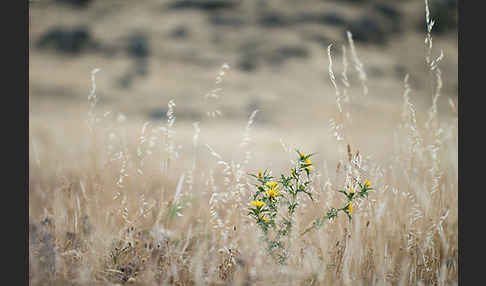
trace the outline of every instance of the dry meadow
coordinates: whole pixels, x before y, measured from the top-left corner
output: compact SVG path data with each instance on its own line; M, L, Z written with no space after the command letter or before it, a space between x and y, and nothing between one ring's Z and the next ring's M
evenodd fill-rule
M252 74L235 69L232 55L214 50L198 35L200 53L189 52L190 44L160 44L159 55L150 62L150 73L132 88L117 89L110 85L118 76L117 72L132 69L128 58L120 55L117 61L98 54L90 54L68 61L52 54L37 52L32 46L30 56L29 137L29 285L437 285L458 285L458 162L457 71L457 48L448 40L433 37L426 30L421 33L409 33L382 49L353 42L353 35L325 47L311 46L312 57L273 68L264 67ZM278 179L300 163L297 151L314 153L306 187L312 198L298 195L295 215L291 219L281 212L275 219L276 226L291 220L292 230L284 240L285 262L277 261L267 251L261 226L249 213L259 181L250 175L266 170ZM346 202L340 191L356 187L369 179L372 187L367 196L356 198L350 220L344 212L312 229L314 221ZM35 38L43 26L51 25L44 9L33 7L31 13L31 38ZM292 34L269 33L268 42L294 41ZM182 65L172 57L190 57L195 54L200 57L197 65ZM391 75L396 60L407 64L407 72L399 76ZM175 22L176 16L161 19L160 33ZM69 22L61 7L50 8L59 15L60 21ZM255 39L255 31L243 30L240 36ZM221 45L238 45L230 34ZM130 13L144 15L145 9L132 7ZM188 21L197 26L201 20L195 15ZM129 17L128 11L120 10L116 17ZM419 12L424 16L424 2L418 1ZM98 28L114 25L108 20ZM373 73L377 66L383 73Z

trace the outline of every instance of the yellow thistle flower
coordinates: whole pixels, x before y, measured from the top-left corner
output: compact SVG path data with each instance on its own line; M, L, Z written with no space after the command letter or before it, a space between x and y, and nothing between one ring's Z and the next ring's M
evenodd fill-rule
M294 175L295 175L295 173L294 169L291 169L291 174Z
M351 201L348 206L348 210L349 214L352 214L353 213L353 209Z
M257 207L261 207L265 205L265 203L260 201L252 201L251 204Z
M266 217L264 218L265 222L268 222L270 220Z
M312 164L309 158L307 158L304 162L304 163L310 165L304 168L308 170L310 171L312 170L312 166L311 166Z
M279 195L281 195L278 192L278 187L279 189L278 185L276 188L272 188L268 190L267 194L269 198L274 198Z
M364 183L364 184L368 189L371 185L371 183L367 178Z
M305 153L300 153L301 158L303 158L307 155Z
M278 187L278 182L272 181L274 182L267 182L267 187L268 185L269 189L267 192L268 197L271 198L276 198L274 197L281 194L278 193L279 185Z
M258 172L258 177L261 178L262 177L262 173L260 169Z

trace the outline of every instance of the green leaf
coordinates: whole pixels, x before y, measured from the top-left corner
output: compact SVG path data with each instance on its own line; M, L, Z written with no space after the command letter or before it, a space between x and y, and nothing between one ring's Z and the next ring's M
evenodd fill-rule
M311 200L312 201L314 201L311 193L306 191L303 192L306 193L309 197Z
M338 190L338 192L345 194L347 196L348 196L347 192L346 192L343 190Z

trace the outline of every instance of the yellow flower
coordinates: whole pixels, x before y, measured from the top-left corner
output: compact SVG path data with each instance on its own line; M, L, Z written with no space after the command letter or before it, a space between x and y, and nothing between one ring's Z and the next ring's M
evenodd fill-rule
M267 194L269 198L274 198L279 195L280 195L277 190L278 190L278 185L276 188L272 188L268 190Z
M364 184L368 189L371 185L371 183L367 178L364 183Z
M258 177L261 178L262 177L262 173L260 169L258 172Z
M264 218L265 222L268 222L270 220L266 217Z
M305 153L301 153L300 155L302 159L303 158L306 156Z
M304 162L304 163L310 165L304 168L308 170L310 171L312 170L312 166L311 166L312 164L309 158L307 158Z
M279 185L278 187L278 182L272 181L274 182L267 182L267 185L269 188L267 192L268 197L271 198L276 198L274 197L281 194L278 193Z
M348 209L349 214L352 214L353 213L353 209L352 204L353 203L349 202Z
M354 192L354 188L352 187L351 186L349 191L352 195Z
M251 204L257 207L261 207L265 205L265 203L260 201L252 201Z
M295 173L294 169L291 169L291 174L294 175L295 175Z

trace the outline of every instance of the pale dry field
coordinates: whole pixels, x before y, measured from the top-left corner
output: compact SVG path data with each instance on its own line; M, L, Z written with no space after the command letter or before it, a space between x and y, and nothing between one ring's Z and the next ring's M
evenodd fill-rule
M114 84L120 72L131 68L131 60L122 55L111 57L90 53L71 60L30 48L29 136L29 272L31 285L270 285L458 285L458 190L457 47L450 39L434 38L431 59L436 59L443 49L444 57L433 70L426 63L425 33L409 33L384 48L356 45L357 59L347 41L335 42L331 49L332 67L326 48L310 45L312 57L290 62L278 68L264 66L254 73L245 73L234 68L235 59L229 49L214 50L207 40L212 32L206 30L184 44L157 42L149 62L150 73L130 89L116 88ZM296 157L295 148L313 154L310 190L315 201L302 197L296 214L286 265L278 264L265 252L259 228L247 214L257 181L247 174L267 169L275 176L288 173ZM31 10L31 38L36 39L42 28L58 22L93 21L99 37L116 40L119 35L108 31L142 27L155 6L127 6L114 16L120 19L132 17L138 21L116 21L110 18L110 9L100 17L81 13L72 18L60 7ZM343 215L319 228L302 235L316 218L343 203L343 196L336 191L347 187L352 178L369 179L374 189L367 198L356 201L351 222ZM238 38L261 36L251 29L227 35L221 46L237 45ZM151 33L166 33L178 20L174 17L159 17ZM294 33L268 33L267 43L298 41ZM408 81L392 72L396 63L405 65L409 74ZM362 61L367 80L361 81L355 59ZM183 57L199 57L200 64L184 64ZM196 26L203 20L195 13L187 22ZM165 113L158 119L146 115L154 111ZM213 97L206 95L218 88L222 89ZM109 1L95 5L116 5ZM330 78L335 75L336 90ZM346 146L351 148L351 161ZM301 34L313 27L304 27ZM342 45L347 49L343 58Z

